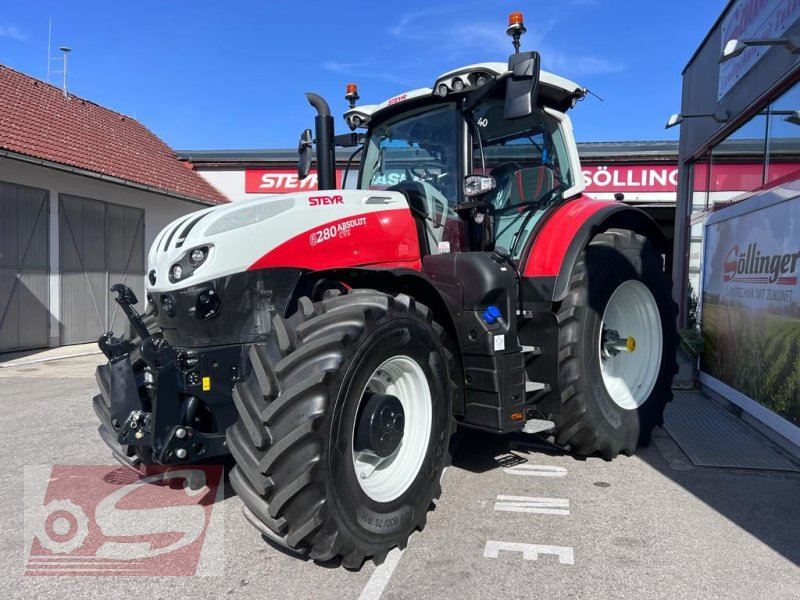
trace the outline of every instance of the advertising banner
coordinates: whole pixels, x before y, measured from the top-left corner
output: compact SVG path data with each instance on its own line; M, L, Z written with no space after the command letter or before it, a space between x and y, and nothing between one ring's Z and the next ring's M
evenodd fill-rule
M725 210L711 216L706 224L703 283L702 328L706 344L701 366L705 372L795 424L800 425L800 258L800 198L794 197L727 218Z
M277 194L304 191L313 191L318 189L317 170L311 170L309 175L303 180L298 179L296 169L246 169L245 174L245 193L268 194L272 193ZM337 189L341 187L342 170L336 170Z
M677 188L678 174L678 164L625 164L581 166L585 184L585 191L589 193L614 192L654 192L675 193ZM759 188L763 184L764 168L763 162L756 163L715 163L711 169L711 181L708 180L709 165L699 163L695 165L694 190L699 191L708 189L712 191L750 191ZM769 179L773 181L792 176L800 170L800 165L796 162L782 163L773 161L769 169Z
M662 164L651 165L636 165L628 164L612 165L582 166L582 172L585 182L585 192L596 192L675 192L677 185L678 169L677 164Z
M724 49L730 39L763 39L780 38L784 33L800 16L800 3L795 0L738 0L728 11L722 23L720 54ZM720 64L718 90L718 100L722 98L760 59L764 54L770 50L770 46L748 46L740 56Z

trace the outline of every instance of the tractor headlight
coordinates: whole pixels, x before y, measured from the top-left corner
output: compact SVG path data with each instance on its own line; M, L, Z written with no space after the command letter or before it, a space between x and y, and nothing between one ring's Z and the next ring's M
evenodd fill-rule
M175 263L170 268L168 274L169 282L174 283L184 280L192 276L196 270L202 267L208 260L211 250L211 245L204 245L190 250L186 253Z
M189 255L189 258L192 264L196 267L204 262L208 254L208 248L204 246L205 247L196 248L191 251Z
M494 177L490 175L472 174L465 177L464 182L464 195L470 198L480 196L490 191L496 187L496 181Z

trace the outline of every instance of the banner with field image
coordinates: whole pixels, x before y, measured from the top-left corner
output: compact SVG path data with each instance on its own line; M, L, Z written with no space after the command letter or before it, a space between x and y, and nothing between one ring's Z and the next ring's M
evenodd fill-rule
M732 207L711 215L706 226L704 261L702 323L705 347L700 368L705 372L793 423L800 426L800 235L800 197L782 201L779 196L777 202L728 218L725 214L738 212Z

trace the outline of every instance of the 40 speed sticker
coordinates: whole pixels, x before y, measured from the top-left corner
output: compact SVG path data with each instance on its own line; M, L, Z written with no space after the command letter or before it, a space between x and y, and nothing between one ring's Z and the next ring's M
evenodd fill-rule
M311 246L316 246L332 239L349 237L351 233L352 229L366 225L366 217L358 217L334 224L312 232L309 237L309 242Z

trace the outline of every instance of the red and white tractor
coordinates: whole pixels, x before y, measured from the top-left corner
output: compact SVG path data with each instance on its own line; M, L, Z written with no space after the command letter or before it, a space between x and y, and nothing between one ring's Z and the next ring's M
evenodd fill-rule
M231 454L235 464L229 479L244 504L245 517L272 541L321 561L340 559L345 568L359 568L367 557L378 561L424 525L433 500L441 494L440 480L455 427L538 434L577 454L628 455L649 439L670 397L676 347L675 311L664 263L669 243L646 213L621 203L587 198L568 111L587 93L580 85L540 70L538 53L518 51L523 18L514 12L509 28L517 49L506 62L471 65L442 74L429 87L410 91L376 105L356 105L357 90L348 87L347 125L367 132L335 136L327 102L312 93L307 96L317 111L315 141L307 129L300 143L300 176L308 173L312 145L316 145L319 190L258 198L203 210L175 221L158 235L148 256L148 314L139 316L131 290L119 284L113 288L132 325L132 338L101 337L100 345L110 361L96 371L100 392L94 399L101 435L119 459L133 465L198 463ZM334 143L353 146L362 152L357 189L335 189Z

